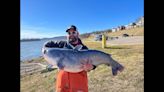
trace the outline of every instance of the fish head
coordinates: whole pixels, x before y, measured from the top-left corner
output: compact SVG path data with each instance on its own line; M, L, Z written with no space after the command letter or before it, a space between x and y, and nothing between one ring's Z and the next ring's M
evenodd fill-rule
M42 48L42 55L47 62L52 65L56 65L58 61L61 57L61 53L58 49L54 48Z

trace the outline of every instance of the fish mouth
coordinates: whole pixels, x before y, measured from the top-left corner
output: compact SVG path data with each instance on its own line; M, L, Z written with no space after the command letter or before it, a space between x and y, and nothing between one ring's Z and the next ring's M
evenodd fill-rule
M44 58L46 54L47 53L47 49L46 48L42 48L42 54Z
M47 51L45 50L43 50L43 54L46 54Z

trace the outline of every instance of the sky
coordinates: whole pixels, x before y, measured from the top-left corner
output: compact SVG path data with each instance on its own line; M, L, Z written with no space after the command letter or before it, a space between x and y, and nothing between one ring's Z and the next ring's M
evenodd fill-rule
M80 34L87 33L95 31L110 29L122 25L126 25L130 23L135 21L138 18L144 16L144 0L21 0L20 6L20 18L21 26L20 24L21 29L20 31L21 35L20 39L25 38L49 38L59 36L65 36L66 34L65 30L71 25L75 25L77 27Z

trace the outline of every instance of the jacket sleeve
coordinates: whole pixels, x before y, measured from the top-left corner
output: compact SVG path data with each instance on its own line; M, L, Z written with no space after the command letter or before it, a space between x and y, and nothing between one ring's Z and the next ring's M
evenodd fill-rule
M88 51L88 47L84 45L83 45L82 49L87 49Z
M80 38L79 40L80 42L83 47L81 48L83 49L87 49L88 51L88 47L83 44Z
M45 44L44 42L44 47L55 48L63 48L65 46L66 42L67 41L51 41L53 40L46 42Z

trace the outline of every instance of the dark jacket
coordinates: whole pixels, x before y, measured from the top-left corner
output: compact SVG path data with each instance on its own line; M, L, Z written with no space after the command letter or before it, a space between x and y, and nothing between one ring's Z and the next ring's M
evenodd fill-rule
M51 41L53 40L46 42L44 45L44 47L55 48L62 48L73 49L72 46L75 47L74 45L69 43L66 41ZM83 46L82 49L88 49L82 42L79 38L78 41L79 39L78 45L81 44Z

